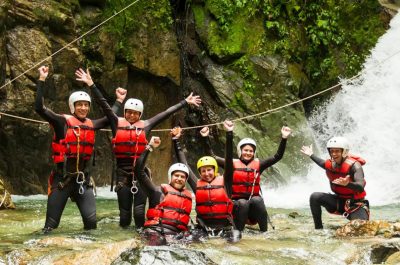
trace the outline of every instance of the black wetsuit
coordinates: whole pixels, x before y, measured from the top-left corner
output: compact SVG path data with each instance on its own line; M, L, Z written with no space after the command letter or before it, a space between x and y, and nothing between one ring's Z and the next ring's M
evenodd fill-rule
M46 219L45 224L45 228L50 230L58 227L62 213L69 197L75 201L78 207L82 217L85 229L96 229L96 208L93 188L90 182L87 167L90 161L81 161L79 164L80 170L83 170L85 174L84 194L79 194L80 185L76 183L75 179L69 180L68 184L64 178L64 171L75 172L76 164L76 159L68 159L64 167L64 162L56 163L56 168L52 171L53 180L51 184L51 192L48 197ZM45 120L49 122L53 129L55 134L54 142L58 142L66 137L67 126L66 120L63 115L57 114L48 109L44 105L43 91L44 81L38 81L37 86L37 94L35 102L35 111ZM106 116L92 121L94 129L97 130L108 126L109 122ZM101 104L102 110L110 116L114 111L107 105ZM101 94L94 84L90 89L96 94ZM64 183L65 187L58 189L59 183ZM116 112L119 104L115 104L115 110Z
M244 228L248 220L253 223L254 222L258 223L260 231L268 231L268 214L262 196L252 196L250 200L246 199L237 199L233 200L234 204L233 212L235 225L238 230L243 231ZM260 160L260 176L264 170L281 160L284 154L286 146L287 139L282 138L279 146L277 151L275 155L264 160ZM209 143L207 139L210 153L215 157L217 161L219 166L223 167L225 162L223 158L216 156L213 152ZM247 166L252 160L247 160L239 159Z
M232 195L233 171L233 153L232 149L233 143L233 132L226 132L225 158L224 161L224 174L223 174L225 190L229 199ZM197 217L198 225L203 231L217 233L222 230L229 231L233 224L231 219L201 219L198 215ZM175 149L178 159L178 161L187 165L187 161L178 139L173 139ZM193 192L196 193L197 182L198 178L191 168L189 166L189 173L190 171L188 182Z
M116 158L117 168L116 172L117 176L117 184L115 189L117 193L120 215L120 226L125 227L131 225L132 215L132 200L134 204L134 209L133 214L136 228L140 228L143 227L145 219L145 205L147 198L145 193L139 188L136 194L133 195L131 191L132 186L133 158ZM144 120L144 131L146 135L156 126L165 120L171 115L179 110L188 104L185 99L175 105L149 119ZM118 127L118 116L115 114L110 117L110 124L114 138L117 133ZM105 99L102 100L106 103Z
M314 192L310 197L310 206L313 217L314 223L316 229L322 229L323 227L321 215L322 214L321 207L322 206L330 213L335 213L342 214L345 212L344 207L347 199L341 198L337 195L333 194L318 192ZM349 174L352 178L353 181L349 183L346 187L358 192L364 192L364 175L362 167L360 163L355 162L350 169ZM369 215L368 211L364 207L360 207L360 208L351 213L347 217L347 219L352 220L356 219L367 220L369 219ZM318 165L325 170L325 160L321 159L314 155L313 154L310 158Z

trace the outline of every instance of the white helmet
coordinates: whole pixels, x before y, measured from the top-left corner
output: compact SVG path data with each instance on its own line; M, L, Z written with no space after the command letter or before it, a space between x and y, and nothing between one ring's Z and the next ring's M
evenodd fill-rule
M124 116L127 109L137 111L141 113L139 119L142 116L144 107L143 102L141 100L133 98L131 98L127 100L124 106Z
M181 163L175 163L170 166L168 172L168 183L172 182L171 181L173 172L178 171L185 172L187 177L189 174L189 170L188 168L185 164Z
M68 101L71 114L74 114L75 110L75 108L74 104L78 101L85 101L89 102L90 105L91 101L91 98L88 93L87 93L83 91L76 91L71 94Z
M240 141L237 146L237 151L239 159L241 156L241 152L242 146L246 145L250 145L254 146L254 156L255 158L256 151L256 147L257 147L256 143L253 139L249 138L244 138L241 140Z
M330 148L339 148L343 149L342 157L346 157L348 155L349 149L349 144L347 139L343 137L334 137L327 141L327 146L328 152Z

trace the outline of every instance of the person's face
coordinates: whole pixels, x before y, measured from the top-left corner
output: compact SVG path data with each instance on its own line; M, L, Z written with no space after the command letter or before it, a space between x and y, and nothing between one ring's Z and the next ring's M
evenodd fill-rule
M342 155L343 153L343 149L339 148L330 148L329 151L329 153L333 161L337 164L341 164L343 159Z
M172 173L170 185L176 189L178 190L182 190L185 187L186 183L186 177L187 179L186 173L185 173L181 171L176 171Z
M254 158L254 150L253 146L249 145L244 145L241 150L241 158L247 161L248 160L250 160Z
M129 110L129 109L125 111L125 118L128 122L132 124L138 121L139 121L140 117L140 112L133 110Z
M79 119L83 119L86 118L90 109L90 103L86 101L78 101L74 103L75 112L74 113Z
M213 166L204 166L199 169L200 176L203 181L210 182L215 178L215 170Z

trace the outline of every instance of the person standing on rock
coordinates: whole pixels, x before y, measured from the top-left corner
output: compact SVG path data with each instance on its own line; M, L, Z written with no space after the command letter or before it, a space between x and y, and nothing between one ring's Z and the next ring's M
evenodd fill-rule
M135 169L135 174L143 191L149 198L149 208L146 214L147 219L144 225L143 235L150 245L163 245L168 243L168 241L185 237L185 233L188 232L188 228L192 206L192 198L193 194L185 188L189 173L189 169L185 164L179 163L172 164L169 168L168 173L168 184L155 185L145 168L146 161L150 152L159 146L161 142L159 138L153 136L144 151L138 159Z
M68 103L71 115L63 114L56 114L51 110L44 106L43 89L47 77L49 73L49 68L45 66L41 66L38 70L40 75L37 85L37 93L35 103L35 111L44 119L49 122L54 131L54 135L52 143L52 156L55 166L48 180L48 196L46 218L45 225L43 229L43 233L48 233L59 226L61 216L65 206L69 197L76 203L83 219L84 229L95 229L97 225L95 199L93 187L94 182L90 179L89 172L90 161L94 149L95 137L95 131L105 127L109 124L108 118L104 117L100 119L94 120L87 118L91 105L91 98L85 91L78 91L74 92L70 95ZM93 82L89 73L80 69L75 72L78 81L86 83L94 94L103 110L109 116L113 114L113 111L108 104L104 104L105 100ZM121 93L117 91L117 103L114 105L116 110L119 104L123 102L126 93Z
M260 179L262 172L282 159L286 146L287 139L291 133L291 128L284 126L281 130L282 138L276 154L273 156L264 160L256 159L256 150L257 146L255 141L250 138L244 138L237 144L237 150L239 158L233 160L233 165L234 171L233 175L232 198L234 205L233 212L234 220L236 227L239 231L243 231L246 224L258 224L260 231L264 232L268 230L268 224L269 218L264 201L261 195ZM219 157L214 154L210 144L208 143L209 151L217 161L219 166L223 166L225 162L223 158ZM209 133L208 127L204 127L200 132L203 137L207 137Z
M315 229L322 229L323 225L321 215L321 205L330 213L342 215L350 220L358 219L365 220L369 220L369 202L365 200L366 192L364 188L366 184L362 167L366 162L362 158L349 154L349 145L347 139L343 137L334 137L327 142L327 148L331 159L324 160L315 156L313 153L312 145L302 147L301 152L309 157L318 165L325 170L330 183L330 187L334 194L315 192L310 196L310 206L314 222Z
M197 163L197 168L200 178L189 168L189 177L188 182L192 190L195 194L196 199L197 227L192 232L193 237L199 238L210 236L220 236L225 238L231 242L237 242L240 238L240 233L235 227L232 214L233 204L231 198L232 192L233 170L233 130L234 126L231 121L227 120L223 123L226 131L225 159L224 172L223 176L218 174L218 165L216 159L210 156L205 156L200 158ZM178 127L172 130L172 133L175 150L179 162L187 165L187 161L179 140L182 129Z
M144 109L143 101L133 98L128 99L124 106L124 117L119 117L115 114L109 117L113 136L112 142L113 150L116 160L116 184L115 191L117 192L120 215L120 227L127 227L131 224L132 216L132 202L134 205L133 210L134 219L136 228L139 229L143 227L145 219L145 205L147 198L145 194L137 184L137 180L134 174L134 168L137 163L137 160L144 150L148 142L146 137L154 127L158 125L174 113L178 111L187 105L199 106L201 102L200 96L193 96L192 92L187 98L175 105L147 120L141 120Z

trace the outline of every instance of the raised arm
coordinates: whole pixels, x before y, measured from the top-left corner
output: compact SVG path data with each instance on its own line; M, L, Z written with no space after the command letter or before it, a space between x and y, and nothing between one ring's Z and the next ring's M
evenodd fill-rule
M197 181L197 177L195 173L194 173L189 165L188 166L187 160L180 143L179 139L182 133L182 128L178 127L176 127L171 130L171 134L175 152L178 162L185 164L189 169L189 174L187 182L191 188L193 192L196 192Z
M224 175L224 181L225 189L229 198L231 198L232 193L233 175L233 131L234 125L231 121L227 120L224 123L224 127L226 131L225 157Z
M37 92L35 102L35 111L45 120L51 124L54 129L57 139L62 139L64 136L64 126L66 122L65 117L62 115L57 114L52 111L44 106L44 100L43 91L46 79L49 73L49 68L45 66L41 66L38 70L40 76L37 85Z
M302 146L300 152L307 156L308 156L319 166L324 169L325 169L325 160L322 159L318 157L313 154L313 149L312 145L308 146Z
M204 145L207 153L211 156L215 158L217 162L218 166L224 168L225 164L225 162L224 158L218 156L213 152L209 135L209 128L206 126L207 127L203 127L200 131L201 137L202 135Z
M166 119L171 115L179 110L188 104L190 105L199 106L200 103L201 105L201 100L200 96L193 96L192 92L186 99L173 106L151 118L147 120L145 120L145 131L148 132L150 131L156 126Z
M281 130L281 134L282 136L280 144L277 151L275 155L267 159L263 160L260 161L260 172L264 171L267 168L273 165L282 159L283 156L286 148L287 139L291 133L291 129L289 127L283 126Z
M155 137L153 136L150 141L146 148L146 150L144 151L136 162L136 165L134 170L135 174L136 177L140 184L140 187L144 189L145 193L150 197L153 193L158 191L157 187L147 175L145 172L145 166L149 153L153 151L153 147L154 148L158 147L161 142L159 138L160 137Z
M117 88L116 91L117 100L112 109L104 97L101 92L96 86L93 81L88 68L86 72L80 68L75 72L76 80L85 83L92 91L97 104L99 104L103 112L107 116L102 118L94 120L93 122L95 129L103 128L110 125L114 136L115 136L117 128L118 121L118 117L115 113L118 109L117 105L121 106L121 102L122 103L126 96L126 90L121 88Z

